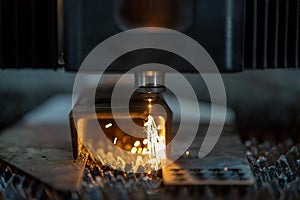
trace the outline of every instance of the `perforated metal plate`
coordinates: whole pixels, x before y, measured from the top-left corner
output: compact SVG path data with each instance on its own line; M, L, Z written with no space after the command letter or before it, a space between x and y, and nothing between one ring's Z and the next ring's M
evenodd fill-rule
M163 169L163 179L165 185L249 185L254 183L254 178L244 153L244 150L239 139L238 134L230 133L224 133L219 140L214 149L208 156L202 159L197 158L199 148L196 148L197 144L192 146L189 150L188 156L184 155L174 163L164 168Z

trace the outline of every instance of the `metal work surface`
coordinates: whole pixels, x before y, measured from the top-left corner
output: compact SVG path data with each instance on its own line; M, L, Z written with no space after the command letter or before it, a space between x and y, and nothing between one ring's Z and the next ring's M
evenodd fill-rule
M241 159L241 164L247 168L247 162L243 157L247 157L251 170L255 177L254 185L187 185L167 186L161 171L150 173L125 173L111 168L103 163L95 166L87 162L87 165L73 163L69 131L67 125L67 114L64 121L58 116L48 125L41 123L49 121L50 113L57 113L57 111L68 113L70 108L64 108L60 104L66 104L66 98L60 98L56 99L59 104L53 103L43 104L49 107L46 114L39 116L37 110L24 118L22 123L5 131L0 136L1 154L0 169L0 199L99 199L224 199L300 199L300 145L290 140L280 143L273 142L269 140L259 144L255 139L246 141L243 149L241 145L235 145L237 137L228 136L229 141L225 143L230 150L222 152L228 155L236 151L234 155ZM232 160L228 159L226 165L220 165L210 173L222 174L219 169L227 167L227 172L240 174L229 164ZM68 181L64 182L62 177L73 177L73 186L76 185L77 189L60 188L62 184L66 187ZM81 169L83 177L75 176L81 172L66 167L63 163L71 163L75 169ZM190 150L189 160L195 157L194 145ZM57 186L49 181L51 176L56 179ZM213 153L223 148L221 144L217 145ZM226 134L223 134L221 140L226 138ZM78 179L80 184L75 184ZM46 107L40 107L42 111ZM205 164L199 163L205 168Z
M76 190L79 186L84 168L83 164L74 161L72 155L71 141L68 132L67 116L63 117L65 115L64 111L69 111L71 105L67 104L61 104L61 102L66 103L66 97L68 101L70 96L57 96L56 98L52 99L28 115L18 124L4 131L0 136L0 159L18 168L54 188L61 190Z
M199 143L197 148L193 145L179 160L163 169L163 180L166 185L249 185L254 183L254 179L246 157L245 158L243 147L240 141L237 133L231 132L224 132L221 136L218 142L211 153L207 156L205 158L199 159L197 155L200 148Z
M162 179L159 178L159 173L155 175L126 173L122 173L118 171L111 170L108 166L104 165L92 169L89 165L86 166L80 188L75 191L68 191L62 192L54 189L21 172L1 163L0 166L0 199L53 199L57 200L68 199L110 199L114 200L121 199L217 199L250 199L299 199L300 195L300 180L299 176L300 168L300 144L295 144L289 140L283 143L275 143L268 141L261 143L254 141L246 141L244 145L245 147L247 156L250 162L251 169L255 176L255 184L250 186L226 186L222 185L218 186L205 185L191 186L164 186Z

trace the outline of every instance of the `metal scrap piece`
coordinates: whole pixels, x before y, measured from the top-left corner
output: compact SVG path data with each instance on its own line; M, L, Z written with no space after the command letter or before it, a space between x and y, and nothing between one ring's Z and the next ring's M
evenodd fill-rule
M0 136L0 160L2 160L45 183L55 189L64 191L77 190L80 186L84 170L84 163L79 163L73 160L71 142L68 124L68 114L71 108L71 97L67 95L61 95L52 98L27 115L20 123L2 132Z

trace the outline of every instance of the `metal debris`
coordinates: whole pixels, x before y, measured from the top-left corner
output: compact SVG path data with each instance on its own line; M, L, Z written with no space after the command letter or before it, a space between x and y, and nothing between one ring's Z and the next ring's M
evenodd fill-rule
M4 163L0 164L0 199L70 199L74 200L79 199L172 199L236 199L300 199L300 144L294 144L290 141L283 143L276 144L269 141L259 144L255 141L245 141L245 152L252 170L256 178L255 185L246 187L236 186L163 186L160 171L149 173L145 172L140 174L136 174L132 172L127 173L113 169L106 165L90 166L87 164L81 186L78 191L63 192L55 190L50 187Z

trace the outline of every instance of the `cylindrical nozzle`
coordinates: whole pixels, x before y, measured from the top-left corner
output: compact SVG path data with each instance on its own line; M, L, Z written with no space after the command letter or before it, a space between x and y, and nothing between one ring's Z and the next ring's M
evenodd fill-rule
M155 94L163 92L166 90L165 86L165 73L162 71L140 71L135 73L135 87L137 88L137 92L148 94Z

